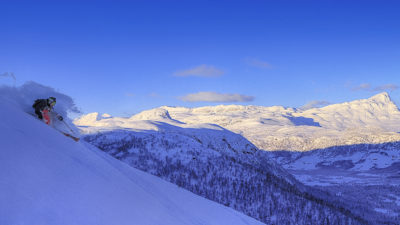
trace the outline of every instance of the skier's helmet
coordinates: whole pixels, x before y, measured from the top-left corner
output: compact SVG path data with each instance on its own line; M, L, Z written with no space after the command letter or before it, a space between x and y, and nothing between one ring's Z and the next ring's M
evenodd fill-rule
M53 107L56 103L56 98L54 97L49 97L47 100L49 105L51 105Z

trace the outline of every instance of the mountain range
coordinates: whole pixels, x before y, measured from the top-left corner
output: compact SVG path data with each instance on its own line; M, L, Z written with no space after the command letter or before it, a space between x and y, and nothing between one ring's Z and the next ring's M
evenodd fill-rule
M195 108L173 107L165 106L141 112L128 118L114 117L107 114L91 113L73 121L86 135L85 140L132 166L154 174L210 199L232 207L266 223L289 223L294 222L283 215L261 212L254 213L255 206L251 204L246 206L240 202L254 202L254 196L244 196L248 201L236 199L234 204L217 195L209 194L215 191L211 188L195 189L188 173L200 177L196 168L213 168L207 172L215 170L224 171L213 175L224 181L224 174L235 181L235 177L248 176L253 178L251 184L257 184L259 179L258 170L284 179L276 182L280 186L284 183L293 185L302 193L327 202L333 206L349 209L353 218L363 218L365 223L379 224L383 223L392 224L396 221L400 212L398 181L398 166L400 162L399 139L400 112L387 93L381 93L370 98L305 110L278 106L269 107L255 106L225 105ZM229 152L229 158L234 160L227 167L223 166L226 159L213 156L212 152L224 150L233 143L248 143L236 145L239 150L234 154L228 150L223 155ZM157 164L164 168L172 165L170 159L178 159L182 170L172 166L175 170L166 173L164 169L154 169ZM251 169L234 169L241 172L233 175L230 169L236 163L251 165ZM282 212L297 211L281 203L288 201L280 199L275 207L280 207ZM249 140L235 141L226 133L238 134ZM311 223L324 223L317 218L302 219L303 224ZM224 185L233 183L228 182L217 186L227 194L233 190L223 189ZM245 148L254 144L251 151L243 151ZM373 194L378 197L376 202L374 198L364 198ZM327 192L340 198L328 197ZM141 147L134 147L135 143L141 143ZM300 219L296 214L288 217ZM301 183L315 187L310 189ZM353 199L356 195L363 200ZM196 165L192 164L193 159L197 160ZM269 207L261 204L265 210ZM212 162L211 166L204 162ZM272 195L267 192L265 196Z
M185 124L196 124L209 123L218 125L245 137L259 148L265 150L282 150L305 151L336 146L367 143L371 144L400 141L400 112L387 93L383 92L370 98L326 106L321 108L313 108L305 110L278 106L267 107L259 106L224 105L195 108L175 107L164 106L139 113L129 118L119 118L108 115L102 117L97 113L91 113L75 120L75 124L83 126L96 126L111 127L116 126L129 127L129 123L136 121L151 120Z

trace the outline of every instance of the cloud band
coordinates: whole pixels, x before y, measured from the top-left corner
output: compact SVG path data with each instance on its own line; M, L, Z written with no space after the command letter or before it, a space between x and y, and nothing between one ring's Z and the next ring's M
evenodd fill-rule
M199 92L197 93L189 94L180 98L182 100L188 102L217 102L221 103L236 102L249 102L254 100L255 99L253 96L249 96L238 94L224 94L213 92Z
M224 74L224 71L216 68L216 67L208 65L203 65L205 64L198 66L187 70L183 70L175 72L174 74L175 76L184 77L192 76L205 77L216 77L220 76Z

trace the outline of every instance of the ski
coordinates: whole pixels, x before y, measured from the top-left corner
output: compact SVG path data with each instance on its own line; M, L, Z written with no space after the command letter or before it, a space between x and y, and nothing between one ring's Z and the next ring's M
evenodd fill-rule
M60 130L60 132L66 136L71 138L75 141L78 142L80 139L81 138L75 137L67 133L61 132Z
M51 127L54 129L58 131L63 134L63 135L72 139L77 142L81 141L80 140L80 138L74 136L68 133L62 131L56 128L57 127ZM27 113L32 116L38 120L43 122L43 120L41 120L36 116L38 115L31 113ZM72 130L63 120L64 125L72 132Z

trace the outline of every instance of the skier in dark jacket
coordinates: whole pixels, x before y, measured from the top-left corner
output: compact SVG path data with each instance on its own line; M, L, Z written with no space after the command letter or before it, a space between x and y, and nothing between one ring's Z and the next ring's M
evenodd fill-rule
M37 99L32 106L35 110L35 112L39 119L44 120L45 123L49 125L50 123L51 122L49 113L52 111L56 103L56 98L54 97L50 97L47 99ZM61 121L63 120L63 117L62 116L57 114L57 118Z

